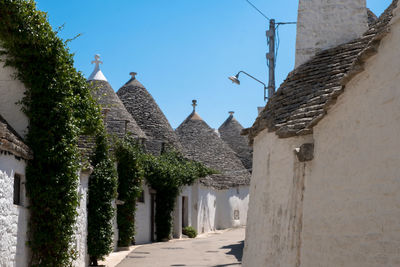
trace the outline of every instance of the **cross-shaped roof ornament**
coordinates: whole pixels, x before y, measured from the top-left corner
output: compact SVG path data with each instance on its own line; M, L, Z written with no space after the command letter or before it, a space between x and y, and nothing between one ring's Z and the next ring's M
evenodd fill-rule
M197 110L196 109L197 104L197 100L192 100L193 111Z
M99 69L99 65L104 63L101 61L100 60L100 55L98 54L95 55L95 60L91 62L91 64L95 63L96 65L95 64L95 69Z
M233 116L234 112L235 111L229 111L228 114L229 112L230 116Z

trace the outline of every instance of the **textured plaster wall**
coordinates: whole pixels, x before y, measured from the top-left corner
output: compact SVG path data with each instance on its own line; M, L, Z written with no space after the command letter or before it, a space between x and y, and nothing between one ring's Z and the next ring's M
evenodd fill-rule
M213 231L217 229L224 229L234 227L238 227L246 225L247 220L247 216L249 196L249 186L243 186L222 190L217 190L213 188L203 186L197 183L191 187L192 192L191 197L191 201L188 202L193 204L189 208L189 218L192 218L188 225L192 225L199 233L205 233ZM238 211L239 219L235 219L235 210Z
M144 203L140 202L137 202L136 208L137 206L135 217L135 226L136 230L135 239L136 244L142 244L151 242L151 202L149 191L149 189L147 185L143 185L144 201Z
M198 233L203 233L213 231L215 231L216 227L216 210L217 198L215 190L211 188L207 187L198 184L195 186L196 194L197 198L195 200L194 210L195 214L195 222L192 220L193 227L195 227Z
M0 155L0 224L1 228L0 235L0 266L10 267L13 266L23 267L28 265L29 252L28 248L25 244L27 239L26 235L27 231L28 211L26 208L27 204L24 187L25 163L23 160L17 160L14 156L8 155ZM22 175L22 197L21 195L22 206L13 205L13 185L14 183L13 178L15 173Z
M23 137L27 134L28 119L25 115L21 110L21 106L15 104L22 99L26 90L23 84L19 80L15 80L13 77L15 70L10 67L4 67L4 63L0 61L0 113L15 130Z
M312 163L312 172L306 181L306 192L304 200L304 222L302 238L301 266L355 266L359 267L386 266L400 266L400 154L400 62L400 25L398 7L390 34L383 39L377 55L368 60L364 71L353 79L328 114L314 129L315 147L315 157Z
M184 186L186 187L182 188L181 194L177 197L175 205L174 213L173 228L173 237L176 238L181 238L182 236L182 218L183 214L182 207L182 197L186 197L188 203L188 207L186 216L188 224L188 225L192 225L191 218L192 220L192 210L190 209L191 205L189 203L192 203L192 188L188 186Z
M75 266L79 266L83 267L89 265L89 258L87 252L87 209L88 191L89 173L84 173L80 172L80 182L77 190L80 197L80 203L78 209L78 214L76 224L75 239L75 246L77 250L78 254L78 258L75 262Z
M249 186L240 186L235 188L231 188L227 190L217 190L217 208L216 212L217 216L217 229L224 229L234 227L238 227L246 225L247 220L247 216L249 195ZM235 215L237 216L235 219Z
M299 258L301 223L302 202L304 179L308 170L304 163L300 163L293 151L303 143L313 141L311 136L284 139L280 139L274 134L264 130L255 138L254 147L253 170L250 188L250 196L243 261L243 267L273 266L278 267L286 267L295 266Z
M368 29L368 21L366 5L366 0L300 0L299 5L297 25L296 58L296 67L307 61L320 50L327 49L354 39L362 35Z

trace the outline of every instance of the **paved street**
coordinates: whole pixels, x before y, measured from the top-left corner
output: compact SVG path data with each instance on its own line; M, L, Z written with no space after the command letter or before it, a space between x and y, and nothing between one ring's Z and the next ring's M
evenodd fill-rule
M213 233L193 239L175 240L169 242L144 245L136 249L125 258L117 267L137 266L144 267L158 267L181 266L194 266L198 267L203 266L217 267L234 266L234 267L241 266L242 252L244 243L245 231L244 227L237 229L230 229L221 233Z

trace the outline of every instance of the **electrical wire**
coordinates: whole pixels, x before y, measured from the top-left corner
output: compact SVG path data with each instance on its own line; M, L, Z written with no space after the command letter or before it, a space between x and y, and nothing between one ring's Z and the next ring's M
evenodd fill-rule
M261 11L253 4L248 0L245 0L255 9L264 17L268 20L270 20L270 18L268 17Z
M276 27L276 44L275 46L276 48L274 62L276 68L277 57L278 59L278 54L280 43L279 28L280 24L279 23Z

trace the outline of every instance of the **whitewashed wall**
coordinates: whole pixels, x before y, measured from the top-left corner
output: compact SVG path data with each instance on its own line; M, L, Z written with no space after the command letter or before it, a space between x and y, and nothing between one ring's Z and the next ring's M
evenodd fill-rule
M274 266L334 267L339 266L372 267L379 266L400 266L400 180L399 176L400 126L400 52L398 48L400 41L400 24L399 7L392 21L391 31L382 41L377 54L368 60L363 71L347 84L344 92L322 120L314 128L313 136L297 137L280 139L273 133L264 130L256 137L254 145L254 165L250 191L249 211L243 262L243 267ZM306 163L299 163L293 152L294 148L306 142L315 142L314 160Z
M192 218L192 225L198 233L203 233L217 230L216 229L216 213L217 195L214 189L203 186L197 183L192 186L192 205L193 209Z
M74 264L81 267L87 266L89 263L89 258L87 252L87 236L88 232L87 225L87 208L88 192L89 172L80 172L80 182L78 188L78 192L80 199L78 210L78 214L76 223L75 240L75 246L78 253L77 258Z
M297 24L296 59L296 67L300 65L308 60L319 51L333 47L347 42L361 36L368 28L366 0L299 0L299 6Z
M26 90L23 84L19 80L15 80L13 76L14 76L15 70L10 67L4 67L4 63L0 61L0 114L2 115L18 134L23 137L27 134L28 119L25 114L21 110L21 106L15 104L22 99ZM0 46L0 50L2 49Z
M26 208L27 200L25 195L24 184L25 167L26 163L22 160L17 160L14 156L1 154L0 157L0 224L1 228L0 235L0 266L10 267L13 266L23 267L28 265L29 251L28 247L26 246L27 236L27 223L29 214ZM22 197L21 195L22 206L13 205L14 177L14 173L21 175L22 181Z
M245 226L247 221L247 217L249 194L249 186L237 186L239 187L222 190L217 190L217 208L216 212L217 216L217 229L223 229L235 227Z
M247 221L247 216L249 196L249 186L241 186L223 190L219 190L196 183L196 184L192 186L192 204L191 225L200 233L205 233L217 230L218 229L225 229L235 227L245 226ZM238 211L239 219L235 220L235 211Z
M302 178L306 170L303 164L299 163L293 149L304 143L312 141L312 137L308 136L296 138L280 139L274 134L264 130L256 137L253 148L253 171L251 181L249 207L246 230L246 238L243 259L243 267L270 266L295 266L298 259L300 231L299 220L301 209Z
M149 192L149 189L147 185L143 185L144 199L144 203L138 202L137 203L136 207L137 207L135 219L135 226L136 230L135 239L136 244L140 244L149 243L151 242L151 200Z
M400 17L398 11L391 32L383 39L377 55L368 60L364 71L357 76L347 85L344 93L322 121L314 128L315 148L315 158L312 163L312 171L306 182L306 194L304 200L304 213L301 256L302 266L361 266L365 267L380 266L400 266L400 132Z
M186 197L187 202L188 206L187 211L186 217L187 216L188 225L192 225L192 209L189 207L193 206L189 203L192 203L192 187L190 186L187 186L183 187L179 196L177 197L173 214L174 218L173 223L173 237L176 238L181 238L182 234L182 214L183 216L182 207L182 197Z

